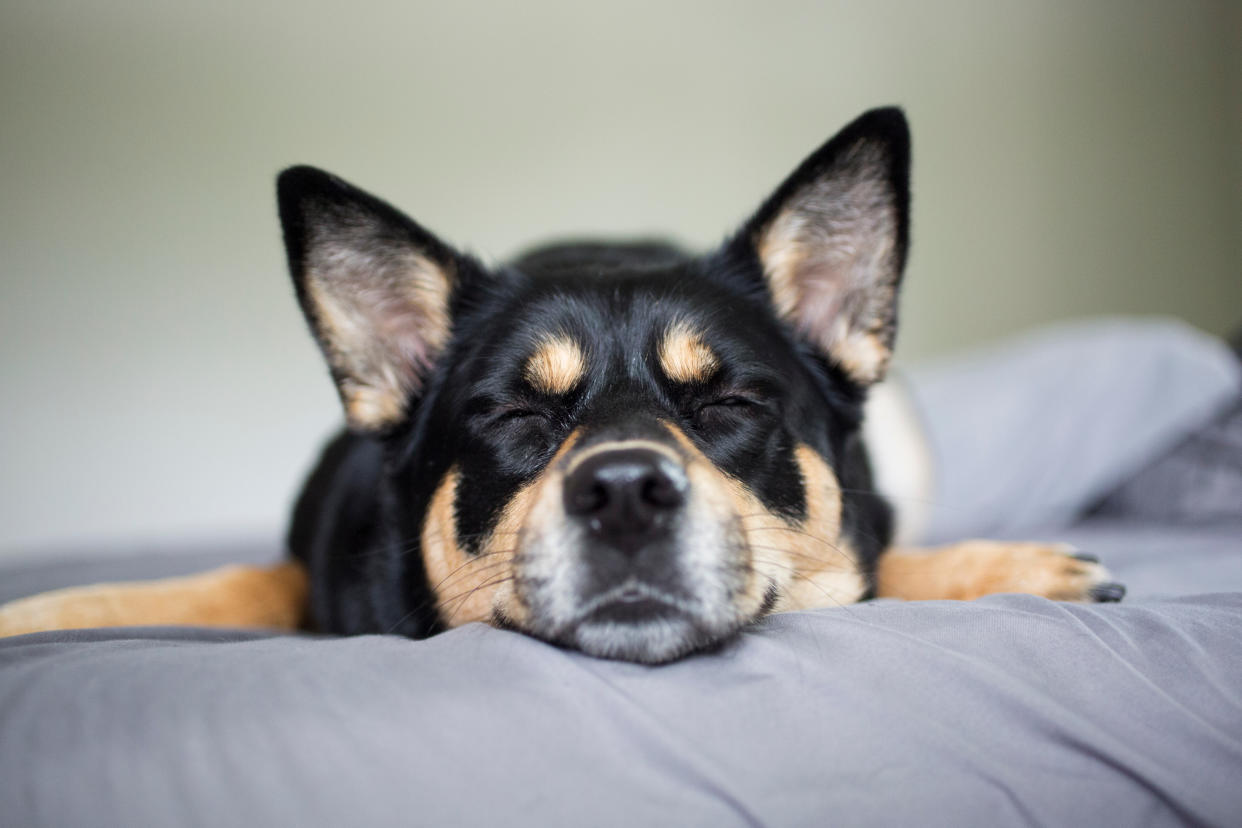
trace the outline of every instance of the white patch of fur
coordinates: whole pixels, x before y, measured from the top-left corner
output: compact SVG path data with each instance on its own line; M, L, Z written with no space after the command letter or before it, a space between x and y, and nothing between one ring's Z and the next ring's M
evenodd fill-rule
M900 375L891 375L871 389L865 411L863 430L877 491L888 499L897 517L894 544L900 546L912 545L922 537L931 520L931 508L935 495L935 476L931 447L921 419Z
M709 629L723 632L744 622L747 608L739 608L735 599L747 586L743 569L751 563L734 502L722 482L723 476L704 458L696 458L686 465L691 496L686 506L678 541L680 573L694 601L695 616Z
M562 494L564 471L555 468L544 477L519 533L514 565L516 576L515 588L522 603L529 611L529 621L537 634L554 635L570 623L578 609L579 573L584 569L581 557L584 541L582 530L569 519L564 509Z

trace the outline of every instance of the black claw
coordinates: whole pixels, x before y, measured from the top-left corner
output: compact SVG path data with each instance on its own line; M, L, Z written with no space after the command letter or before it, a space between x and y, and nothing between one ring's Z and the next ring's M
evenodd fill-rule
M1094 554L1083 552L1075 552L1070 555L1071 558L1084 562L1091 563L1100 563L1100 558Z
M1095 602L1105 603L1118 602L1122 600L1126 593L1126 589L1124 585L1114 582L1108 582L1097 585L1089 590L1088 594Z

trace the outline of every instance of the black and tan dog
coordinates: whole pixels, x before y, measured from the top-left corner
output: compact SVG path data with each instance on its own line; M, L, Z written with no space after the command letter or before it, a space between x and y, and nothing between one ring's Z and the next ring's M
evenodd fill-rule
M556 245L539 249L496 270L452 249L394 208L322 171L290 168L279 179L280 214L297 295L338 385L350 429L329 445L297 503L288 542L293 562L269 570L236 568L173 581L94 587L35 596L0 610L3 632L102 624L195 623L311 627L333 633L396 633L419 638L472 620L499 625L600 656L659 663L720 641L769 612L846 604L873 596L967 599L994 592L1024 591L1064 600L1117 600L1122 591L1095 561L1053 545L974 542L927 551L890 551L891 512L874 491L859 428L868 388L885 376L894 339L898 289L907 252L909 139L903 114L888 108L864 114L806 160L723 247L698 257L658 243Z

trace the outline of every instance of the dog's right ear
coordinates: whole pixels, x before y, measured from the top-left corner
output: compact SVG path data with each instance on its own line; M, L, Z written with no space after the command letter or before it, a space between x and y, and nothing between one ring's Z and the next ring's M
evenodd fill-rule
M300 165L281 172L277 182L279 210L290 269L302 309L325 356L343 402L349 426L359 431L381 431L400 423L448 340L450 329L450 302L464 258L390 205L321 170Z
M897 296L908 249L910 136L905 117L898 108L872 109L850 123L802 163L764 204L733 240L731 253L742 261L752 256L762 270L763 281L775 310L806 340L860 386L872 385L884 376L892 351L897 319Z

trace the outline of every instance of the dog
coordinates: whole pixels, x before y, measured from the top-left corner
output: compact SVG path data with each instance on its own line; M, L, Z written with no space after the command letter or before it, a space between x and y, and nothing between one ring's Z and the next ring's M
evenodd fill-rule
M288 536L289 561L271 569L241 567L151 584L93 587L27 598L0 611L0 631L108 623L201 623L314 629L335 634L394 633L419 639L468 622L487 622L595 656L656 664L717 645L769 612L846 605L869 598L970 599L993 592L1020 591L1070 601L1119 601L1124 591L1094 558L1054 544L971 541L930 550L892 549L893 510L875 490L862 435L864 404L889 367L897 324L897 301L909 245L909 133L900 109L867 111L810 155L721 247L698 256L657 241L556 243L492 269L452 247L384 201L311 166L289 168L278 179L279 210L295 293L340 394L348 427L327 446L296 503Z

